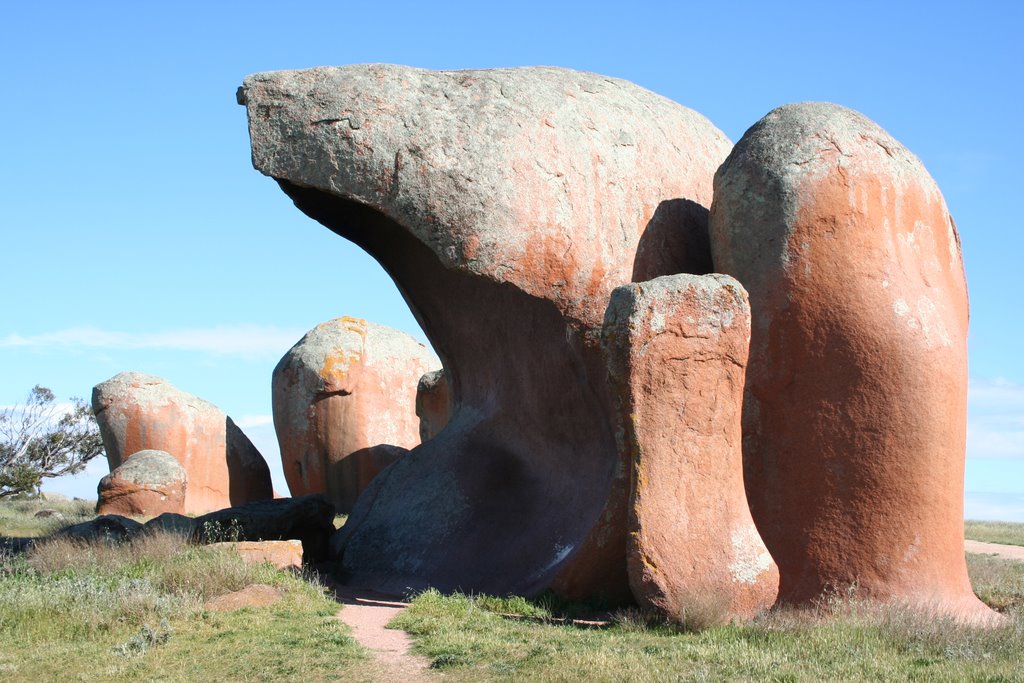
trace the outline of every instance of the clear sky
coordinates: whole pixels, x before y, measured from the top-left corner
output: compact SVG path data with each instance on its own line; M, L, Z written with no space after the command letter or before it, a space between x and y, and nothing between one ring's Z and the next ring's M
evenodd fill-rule
M1021 212L1024 105L1024 5L1016 2L791 2L597 2L433 3L95 2L2 3L0 55L5 66L0 122L4 136L0 169L3 313L0 317L0 405L20 401L37 382L63 397L89 395L92 386L125 369L157 374L218 405L239 422L279 474L280 466L270 418L270 374L278 358L310 327L341 314L364 317L423 337L390 280L368 256L296 211L279 188L251 168L244 110L234 100L243 76L257 71L384 61L440 70L552 64L625 78L701 112L735 141L756 121L779 104L805 100L830 100L865 112L920 157L941 187L961 232L971 298L968 516L1024 520L1024 365L1017 351L1024 327L1016 280L1024 247ZM85 476L46 487L91 496L106 463L96 463Z

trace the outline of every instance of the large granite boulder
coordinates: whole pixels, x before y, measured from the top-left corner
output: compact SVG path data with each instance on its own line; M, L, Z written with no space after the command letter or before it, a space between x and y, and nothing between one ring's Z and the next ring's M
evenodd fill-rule
M711 268L706 225L714 172L731 149L728 139L701 115L623 80L553 68L436 72L389 65L365 65L248 76L237 95L247 109L254 167L275 179L301 210L370 252L393 277L448 371L454 411L446 428L379 475L358 501L333 548L350 581L388 593L427 587L531 595L550 587L568 596L603 595L610 600L629 599L625 559L628 467L617 454L599 332L609 295L616 286L677 272L707 273Z
M741 409L750 330L750 313L746 293L737 281L724 275L673 275L617 288L612 294L602 333L616 406L620 450L632 464L627 565L631 589L641 606L652 608L677 621L707 624L750 618L774 604L778 589L778 572L753 523L744 492L741 441Z
M94 387L92 397L92 406L98 422L111 471L121 466L127 455L148 449L165 451L174 457L186 471L188 484L185 496L185 514L202 513L248 502L272 498L272 489L269 469L261 454L229 417L211 403L178 389L162 378L135 372L124 372Z
M746 484L754 519L781 572L780 600L797 604L813 602L829 590L854 586L861 597L915 604L984 620L990 614L971 592L963 555L963 485L965 448L967 295L958 234L939 190L918 159L882 129L859 113L829 103L803 103L776 108L747 132L717 174L710 226L715 268L736 277L749 292L753 316L751 349L745 388L744 447Z
M352 317L345 317L322 323L309 332L286 353L273 372L273 412L285 476L292 496L323 492L341 513L349 514L356 499L378 473L420 443L419 422L415 411L418 380L423 374L440 368L441 363L427 347L400 331Z
M101 479L98 486L97 514L102 515L110 514L140 516L154 516L166 512L183 513L185 508L185 497L187 486L187 474L183 466L167 452L158 450L142 450L128 457L123 463Z

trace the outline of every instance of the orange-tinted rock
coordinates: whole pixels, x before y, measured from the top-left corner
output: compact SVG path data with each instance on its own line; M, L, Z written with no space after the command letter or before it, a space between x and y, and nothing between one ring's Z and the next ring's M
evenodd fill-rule
M991 615L972 594L963 555L963 484L965 447L967 295L958 234L939 190L918 159L874 123L858 113L831 104L807 103L777 108L748 131L716 176L711 228L715 268L736 277L748 290L754 319L744 409L745 477L754 519L781 572L780 601L808 604L830 589L853 586L862 598L910 603L972 619Z
M269 470L262 456L230 418L212 404L178 389L162 378L126 371L94 387L92 400L111 471L120 466L128 454L149 449L166 451L185 468L188 484L185 497L185 513L201 513L272 497L272 490Z
M178 461L167 452L158 450L142 450L128 457L123 463L101 479L98 486L97 515L110 514L140 516L154 516L167 512L184 513L187 482L186 471Z
M355 318L345 317L325 322L309 332L285 354L273 372L273 411L286 479L293 496L324 493L340 513L349 513L356 499L377 474L419 443L419 421L415 413L417 384L423 373L440 368L440 362L428 348L402 332Z
M416 414L420 421L419 426L420 441L424 442L432 438L442 430L449 420L451 413L451 393L449 384L444 370L437 370L423 375L418 382L416 397Z
M225 548L237 553L245 562L252 564L269 563L279 569L301 569L303 557L302 544L299 540L276 540L274 541L255 541L221 542L208 544L212 547Z
M778 591L778 570L756 530L744 495L741 441L741 410L751 317L745 291L733 278L722 275L674 275L620 287L613 292L605 320L603 334L613 392L616 399L618 436L624 459L632 463L627 565L631 589L639 604L682 622L719 623L751 617L773 605Z
M426 587L530 595L551 587L568 596L603 595L612 601L629 597L625 567L627 478L609 422L610 400L600 346L601 323L611 290L622 284L679 272L709 272L710 260L706 228L712 176L731 147L724 135L699 114L625 81L550 67L440 73L385 64L259 74L245 79L238 100L247 105L254 166L279 182L301 210L370 252L392 276L442 360L451 383L453 411L447 427L382 473L360 498L333 547L350 581L382 592L399 593Z
M267 607L275 604L283 598L284 592L279 588L264 584L251 584L240 590L214 597L207 601L204 605L204 609L214 612L230 612L246 608L254 608Z

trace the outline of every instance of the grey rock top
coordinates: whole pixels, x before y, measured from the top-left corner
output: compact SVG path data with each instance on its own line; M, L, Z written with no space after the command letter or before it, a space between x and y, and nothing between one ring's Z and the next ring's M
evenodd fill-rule
M154 408L172 403L187 406L198 412L206 413L211 412L223 414L217 406L190 393L180 390L164 378L137 372L122 372L95 386L92 395L92 407L97 414L115 402L126 403L136 403Z
M170 454L162 450L146 449L135 453L130 456L108 476L117 478L142 485L162 485L186 480L187 476L184 467Z
M342 317L322 323L307 333L283 357L274 371L275 376L287 369L301 372L301 379L307 392L314 394L328 389L328 385L335 376L344 376L354 363L375 368L379 373L400 376L406 373L405 364L409 361L417 362L426 370L440 369L442 363L429 348L404 332L358 318Z
M237 97L247 108L254 166L266 175L372 207L405 227L447 265L517 286L528 293L563 302L562 310L577 314L585 299L605 298L614 286L629 281L638 239L660 202L682 198L709 207L712 175L732 146L726 137L700 114L626 81L588 73L544 67L467 71L436 71L377 64L262 73L246 77Z

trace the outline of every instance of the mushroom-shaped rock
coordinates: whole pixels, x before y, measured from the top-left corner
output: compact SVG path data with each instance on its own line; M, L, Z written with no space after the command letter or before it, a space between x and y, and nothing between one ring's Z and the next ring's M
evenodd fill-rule
M394 279L445 365L451 385L453 412L446 428L379 475L360 499L332 547L351 582L390 593L426 587L530 595L551 587L569 596L602 594L610 600L629 597L625 568L627 469L616 453L599 331L610 292L618 285L676 272L707 272L711 266L706 227L713 173L731 148L728 139L701 115L627 82L598 75L551 68L440 72L388 65L363 65L248 76L238 94L247 108L254 166L277 180L300 209L371 253Z
M419 443L419 422L415 413L417 382L424 373L440 368L440 361L426 346L400 331L355 318L345 317L318 324L287 352L273 372L273 413L286 479L293 497L323 492L340 513L349 514L356 499L376 475Z
M736 277L748 290L753 314L751 351L745 387L744 448L746 486L755 521L781 572L780 601L809 604L830 589L854 587L863 598L910 603L968 618L988 619L991 614L973 595L966 571L963 548L963 484L965 447L967 295L958 234L939 190L919 160L881 128L859 113L829 103L803 103L777 108L746 132L716 176L710 235L716 269Z
M124 372L93 388L92 404L99 426L111 471L119 467L128 455L147 449L166 451L185 468L188 483L185 496L185 514L200 513L273 497L269 469L261 454L232 420L214 405L178 389L162 378L135 372Z
M419 432L421 442L425 442L438 434L444 427L450 418L451 412L451 392L447 377L443 369L424 374L418 381L416 397L416 414L419 419Z
M165 512L182 513L185 508L185 498L187 482L187 474L183 466L169 453L159 450L142 450L131 455L123 463L101 479L98 486L97 515L111 514L139 516L155 516Z
M620 287L613 292L604 323L603 337L618 418L620 448L633 467L629 509L629 541L627 563L631 589L641 606L654 609L675 620L720 623L751 617L773 605L778 591L778 570L755 528L744 493L741 441L741 409L750 330L750 314L746 293L738 282L725 275L674 275Z

